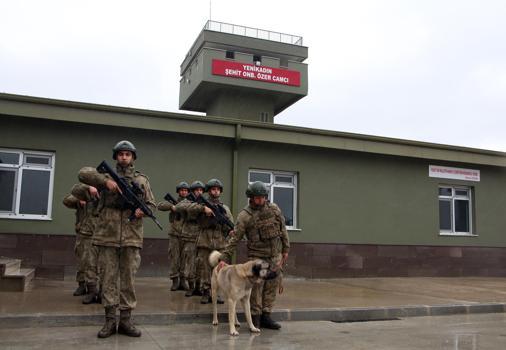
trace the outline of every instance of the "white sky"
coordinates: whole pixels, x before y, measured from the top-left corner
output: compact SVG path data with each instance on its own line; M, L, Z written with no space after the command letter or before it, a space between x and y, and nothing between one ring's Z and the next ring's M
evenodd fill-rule
M212 19L220 21L304 36L304 45L309 46L309 95L276 117L277 123L506 151L506 1L394 0L313 1L281 0L274 1L212 0ZM0 92L167 111L178 111L179 66L189 48L209 17L209 0L177 1L70 1L2 0L0 4Z

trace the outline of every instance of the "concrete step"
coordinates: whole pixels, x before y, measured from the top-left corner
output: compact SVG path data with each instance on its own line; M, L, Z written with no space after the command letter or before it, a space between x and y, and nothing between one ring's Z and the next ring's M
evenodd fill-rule
M0 278L0 291L17 292L24 292L29 287L30 283L33 279L35 274L35 269L31 268L21 268L16 273L10 274L5 275Z
M4 275L8 274L12 274L18 272L20 268L21 264L21 260L20 259L16 259L4 257L0 257L0 278Z

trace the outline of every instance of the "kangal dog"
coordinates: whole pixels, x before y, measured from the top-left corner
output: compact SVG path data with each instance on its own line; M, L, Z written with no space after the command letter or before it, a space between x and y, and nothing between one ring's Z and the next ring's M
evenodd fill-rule
M218 291L224 297L228 304L228 311L229 331L230 335L235 336L240 335L235 328L240 326L236 312L236 304L240 300L244 309L245 317L251 332L257 333L261 331L253 325L250 307L250 298L253 287L255 283L259 283L263 280L276 278L278 273L272 269L269 263L260 259L249 261L243 264L238 264L230 265L220 262L221 253L217 251L213 251L209 257L209 262L213 269L211 281L211 285L213 309L213 325L218 325L217 308L217 301Z

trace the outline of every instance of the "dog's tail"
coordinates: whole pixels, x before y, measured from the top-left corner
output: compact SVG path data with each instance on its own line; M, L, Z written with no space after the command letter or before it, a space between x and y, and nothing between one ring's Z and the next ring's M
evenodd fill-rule
M221 253L219 251L215 250L211 252L209 256L209 262L210 264L213 268L218 265L219 262L221 257Z

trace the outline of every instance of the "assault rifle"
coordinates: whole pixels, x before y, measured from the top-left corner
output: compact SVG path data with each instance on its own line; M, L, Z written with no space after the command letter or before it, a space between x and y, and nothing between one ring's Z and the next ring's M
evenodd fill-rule
M203 195L197 197L191 192L186 198L193 202L196 202L204 205L213 211L213 213L218 223L226 226L232 230L234 229L234 225L228 218L226 214L226 210L221 205L217 204L210 203Z
M169 193L167 193L164 197L165 200L174 205L176 205L178 203L176 199Z
M144 201L138 198L138 195L143 193L142 189L141 189L137 183L133 182L132 185L129 185L126 180L118 175L109 165L106 161L102 161L96 169L100 173L106 173L110 175L112 179L116 182L121 191L119 193L125 203L125 208L131 210L131 214L128 219L132 221L136 219L135 214L136 209L141 209L145 216L151 218L160 229L163 230L163 228L157 219L154 215L152 210L148 207Z

